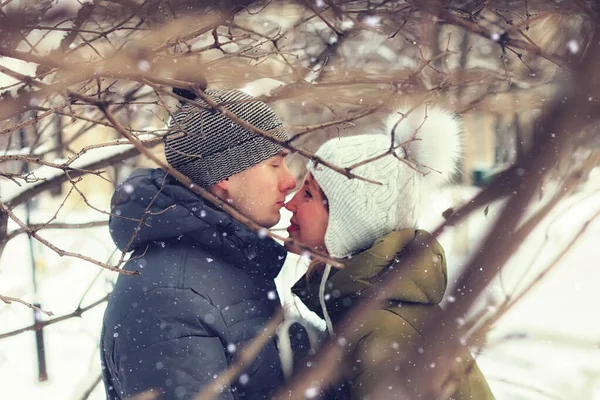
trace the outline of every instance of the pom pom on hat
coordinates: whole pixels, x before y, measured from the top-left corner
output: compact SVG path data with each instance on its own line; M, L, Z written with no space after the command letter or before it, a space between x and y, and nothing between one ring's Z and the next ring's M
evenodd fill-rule
M360 250L368 248L380 237L394 230L415 227L420 204L425 192L432 190L446 182L454 175L461 152L460 123L456 116L440 108L421 105L412 109L408 107L398 109L385 119L383 128L371 134L332 139L322 145L316 153L317 156L343 168L349 168L367 160L371 161L352 169L354 174L363 178L380 183L379 185L355 178L350 179L322 165L317 165L312 161L307 167L327 197L329 207L329 219L325 239L325 244L330 255L339 258L344 258ZM394 154L390 153L392 131L394 135Z
M461 124L457 116L441 108L422 105L413 110L407 107L398 109L385 119L384 134L390 134L394 132L396 146L401 146L406 153L405 157L415 163L416 167L424 173L423 182L433 186L445 183L457 172L457 166L462 153Z

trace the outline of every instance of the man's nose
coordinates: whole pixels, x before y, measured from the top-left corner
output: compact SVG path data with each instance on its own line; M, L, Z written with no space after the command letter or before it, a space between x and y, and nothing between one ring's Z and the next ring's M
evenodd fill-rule
M286 164L284 162L282 176L280 180L280 190L285 193L287 193L294 189L296 186L296 182L294 178Z

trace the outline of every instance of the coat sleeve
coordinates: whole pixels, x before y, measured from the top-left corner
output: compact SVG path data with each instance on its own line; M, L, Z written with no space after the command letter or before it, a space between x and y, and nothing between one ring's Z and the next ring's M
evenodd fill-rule
M205 299L189 290L169 289L163 289L145 296L118 329L119 335L115 342L115 355L119 396L125 398L150 390L161 394L159 398L167 400L191 399L214 381L215 377L228 367L228 361L223 342L223 335L219 331L225 329L220 313ZM230 387L224 387L216 398L226 400L234 398Z

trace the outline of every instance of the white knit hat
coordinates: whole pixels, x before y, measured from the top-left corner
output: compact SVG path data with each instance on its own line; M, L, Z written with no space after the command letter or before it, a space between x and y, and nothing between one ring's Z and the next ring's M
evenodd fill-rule
M376 133L332 139L321 146L315 155L340 167L346 168L389 152L392 142L392 131L394 135L395 156L390 154L352 169L353 174L382 184L378 185L359 179L350 179L323 165L310 162L308 168L328 199L329 217L325 240L326 247L330 255L337 258L343 258L371 246L376 239L394 230L415 227L417 222L418 208L425 193L438 187L449 180L455 172L461 152L460 123L456 116L442 109L422 105L408 113L410 107L398 110L390 115L385 122L383 130Z

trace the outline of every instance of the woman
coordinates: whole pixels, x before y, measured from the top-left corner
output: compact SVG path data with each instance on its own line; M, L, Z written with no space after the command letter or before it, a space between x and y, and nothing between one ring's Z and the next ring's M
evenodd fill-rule
M455 173L461 149L459 121L445 111L422 106L406 113L395 112L385 123L385 130L380 133L333 139L324 144L315 155L350 171L359 177L351 179L327 167L311 162L302 187L285 207L293 213L288 230L291 238L346 262L343 269L331 271L329 266L311 265L307 274L291 289L308 307L326 320L329 332L333 334L337 325L356 302L373 294L373 284L391 267L402 267L402 278L387 295L387 304L369 314L357 333L359 339L348 344L349 360L343 374L345 381L335 392L335 398L364 399L375 393L378 378L389 372L391 355L402 363L409 363L408 355L416 349L425 346L421 338L432 323L440 318L443 312L439 305L447 285L446 260L442 246L424 231L416 229L418 210L424 194L441 186ZM458 386L452 399L493 399L492 391L466 348L455 366ZM434 242L415 263L403 266L403 255L409 247L422 245L426 240ZM299 252L291 246L290 251Z

